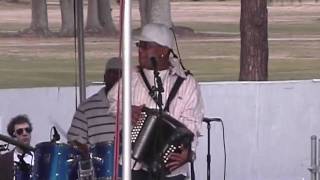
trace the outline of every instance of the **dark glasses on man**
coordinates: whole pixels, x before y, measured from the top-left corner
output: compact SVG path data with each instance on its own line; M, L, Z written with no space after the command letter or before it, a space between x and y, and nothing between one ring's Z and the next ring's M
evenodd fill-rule
M32 132L32 129L29 127L27 128L20 128L16 130L16 134L18 135L22 135L24 130L26 132L29 134Z
M143 49L156 48L161 47L163 46L156 44L158 43L151 42L139 41L141 42L137 42L136 45L138 47Z

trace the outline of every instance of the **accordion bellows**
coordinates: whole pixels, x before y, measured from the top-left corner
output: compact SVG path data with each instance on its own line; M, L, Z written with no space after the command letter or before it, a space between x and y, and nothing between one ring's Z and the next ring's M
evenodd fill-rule
M161 172L165 174L169 174L169 170L164 167L169 161L169 155L174 152L177 153L181 151L181 146L189 148L194 137L194 135L186 126L169 115L165 111L160 115L158 110L148 108L144 107L137 123L133 127L131 132L132 154L132 158L147 165L149 171L153 173Z

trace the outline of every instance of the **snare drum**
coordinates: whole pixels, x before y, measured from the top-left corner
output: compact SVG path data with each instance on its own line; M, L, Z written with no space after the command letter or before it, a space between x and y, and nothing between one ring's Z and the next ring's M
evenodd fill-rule
M35 152L35 161L32 174L32 178L35 180L77 180L77 162L76 158L79 156L79 152L71 146L67 144L59 143L44 142L36 145Z
M99 179L112 179L113 175L114 159L114 146L113 142L105 142L103 143L98 143L92 146L90 150L92 154L94 168L95 170L95 174L98 180Z

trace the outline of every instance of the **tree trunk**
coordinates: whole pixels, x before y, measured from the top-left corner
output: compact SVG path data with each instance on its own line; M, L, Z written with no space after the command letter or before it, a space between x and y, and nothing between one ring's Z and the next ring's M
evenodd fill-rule
M139 8L140 12L141 22L141 27L146 24L151 23L158 23L166 25L169 27L173 27L175 34L183 36L190 36L194 35L194 31L190 28L186 27L173 26L173 24L171 16L171 9L170 0L140 0Z
M103 32L103 28L100 23L99 19L98 8L98 0L89 0L88 3L88 7L87 20L86 29L85 27L86 32L93 33L98 33Z
M167 25L168 27L172 27L171 10L170 4L170 0L152 0L151 8L147 9L149 10L148 14L150 15L150 23L158 23Z
M48 26L48 20L47 7L46 0L31 0L32 17L31 24L30 28L23 32L35 34L41 36L46 36L50 35L50 32Z
M241 0L241 16L240 21L241 43L240 68L240 73L239 80L249 81L253 81L268 80L268 19L267 4L267 0Z
M103 28L105 33L109 35L115 35L117 32L112 16L112 9L110 4L110 0L98 0L98 15L100 24Z
M74 0L60 0L61 15L62 21L61 25L60 34L62 36L73 36L75 32L74 21Z

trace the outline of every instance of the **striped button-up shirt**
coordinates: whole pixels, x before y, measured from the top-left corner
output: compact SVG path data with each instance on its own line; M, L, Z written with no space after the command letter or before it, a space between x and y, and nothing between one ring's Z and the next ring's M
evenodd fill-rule
M193 76L189 75L183 82L178 91L175 97L172 101L169 108L169 114L177 120L184 124L193 132L195 136L194 141L192 144L192 150L195 151L196 146L197 142L197 138L199 134L199 130L201 126L203 115L204 115L203 102L201 95L199 86ZM132 104L137 106L144 105L150 108L156 108L157 106L154 100L150 97L148 88L146 86L139 72L136 71L132 73L132 79L131 83L132 91ZM159 73L163 83L164 91L162 94L163 98L163 104L165 104L171 90L176 81L177 76L173 69L158 72ZM110 100L110 110L114 116L117 111L117 98L116 100L118 90L117 89L118 85L115 85L108 95L108 99ZM172 172L171 176L180 174L187 175L188 169L188 164L186 164ZM153 70L143 70L150 85L153 86L154 84L154 79Z
M109 102L106 97L105 88L102 88L99 92L88 98L85 102L80 105L75 113L72 121L71 126L68 132L68 141L76 140L84 144L93 144L101 142L114 141L115 123L115 119L111 115L109 111Z

